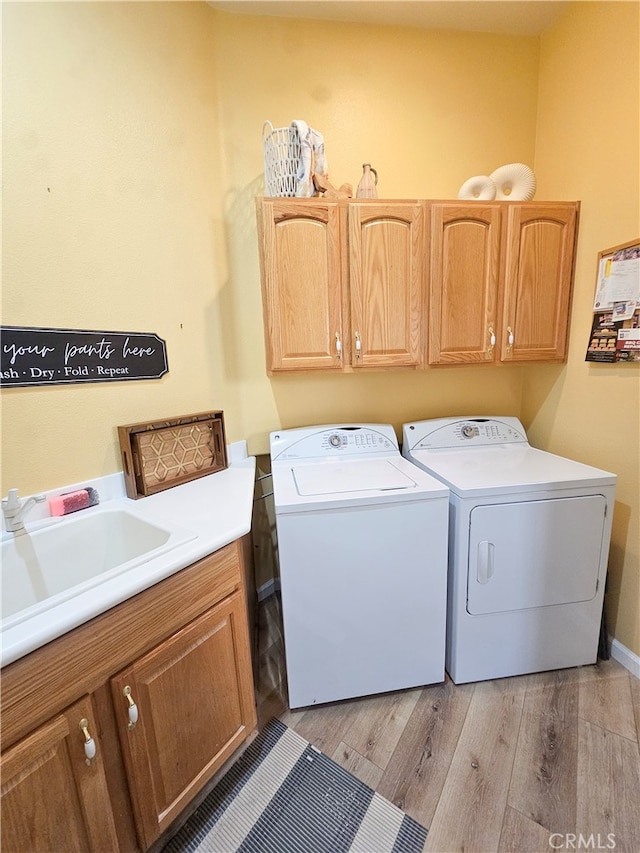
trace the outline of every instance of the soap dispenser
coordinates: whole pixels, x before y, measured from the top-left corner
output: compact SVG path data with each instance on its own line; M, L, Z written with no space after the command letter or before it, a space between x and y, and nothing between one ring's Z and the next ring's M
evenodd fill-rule
M369 164L363 164L363 174L356 191L356 198L378 198L376 186L378 181L377 171Z

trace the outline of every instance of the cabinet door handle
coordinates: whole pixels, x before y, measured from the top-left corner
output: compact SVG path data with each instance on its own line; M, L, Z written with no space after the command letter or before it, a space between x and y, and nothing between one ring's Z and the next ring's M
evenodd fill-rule
M342 345L340 333L336 331L335 336L335 343L336 355L339 360L342 358Z
M92 762L96 755L96 745L88 730L89 721L85 718L82 718L79 723L79 727L84 735L85 741L84 740L85 761L87 765L91 765Z
M496 342L496 337L495 332L493 326L489 326L488 330L489 336L489 344L488 353L492 355Z
M359 332L355 331L355 349L356 359L360 359L361 350L362 346L360 337Z
M123 690L123 695L128 699L128 729L132 730L138 721L139 715L137 706L133 699L130 686L126 685Z
M507 352L511 352L511 350L514 344L514 334L512 328L508 325L507 330L508 339L507 337Z

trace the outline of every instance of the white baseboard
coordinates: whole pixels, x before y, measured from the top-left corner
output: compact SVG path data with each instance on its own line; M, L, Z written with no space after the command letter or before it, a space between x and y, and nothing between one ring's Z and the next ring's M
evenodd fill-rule
M618 641L610 638L610 653L611 657L620 663L635 676L640 679L640 657Z

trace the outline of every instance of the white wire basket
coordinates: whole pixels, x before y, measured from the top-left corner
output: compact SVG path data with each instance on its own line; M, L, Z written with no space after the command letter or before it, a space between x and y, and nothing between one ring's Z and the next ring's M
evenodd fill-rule
M301 155L301 146L298 132L295 126L274 128L270 121L265 121L263 127L264 169L265 196L281 196L296 197L297 177Z

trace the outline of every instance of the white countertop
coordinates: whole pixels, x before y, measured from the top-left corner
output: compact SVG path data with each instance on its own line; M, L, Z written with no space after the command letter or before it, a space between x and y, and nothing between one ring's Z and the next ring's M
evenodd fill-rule
M115 494L101 506L123 505L145 519L180 526L195 535L189 541L98 584L48 609L3 630L2 635L1 665L5 666L131 597L250 532L255 476L255 458L231 451L231 466L224 470L139 500L132 500ZM43 524L37 520L26 524L27 531Z

